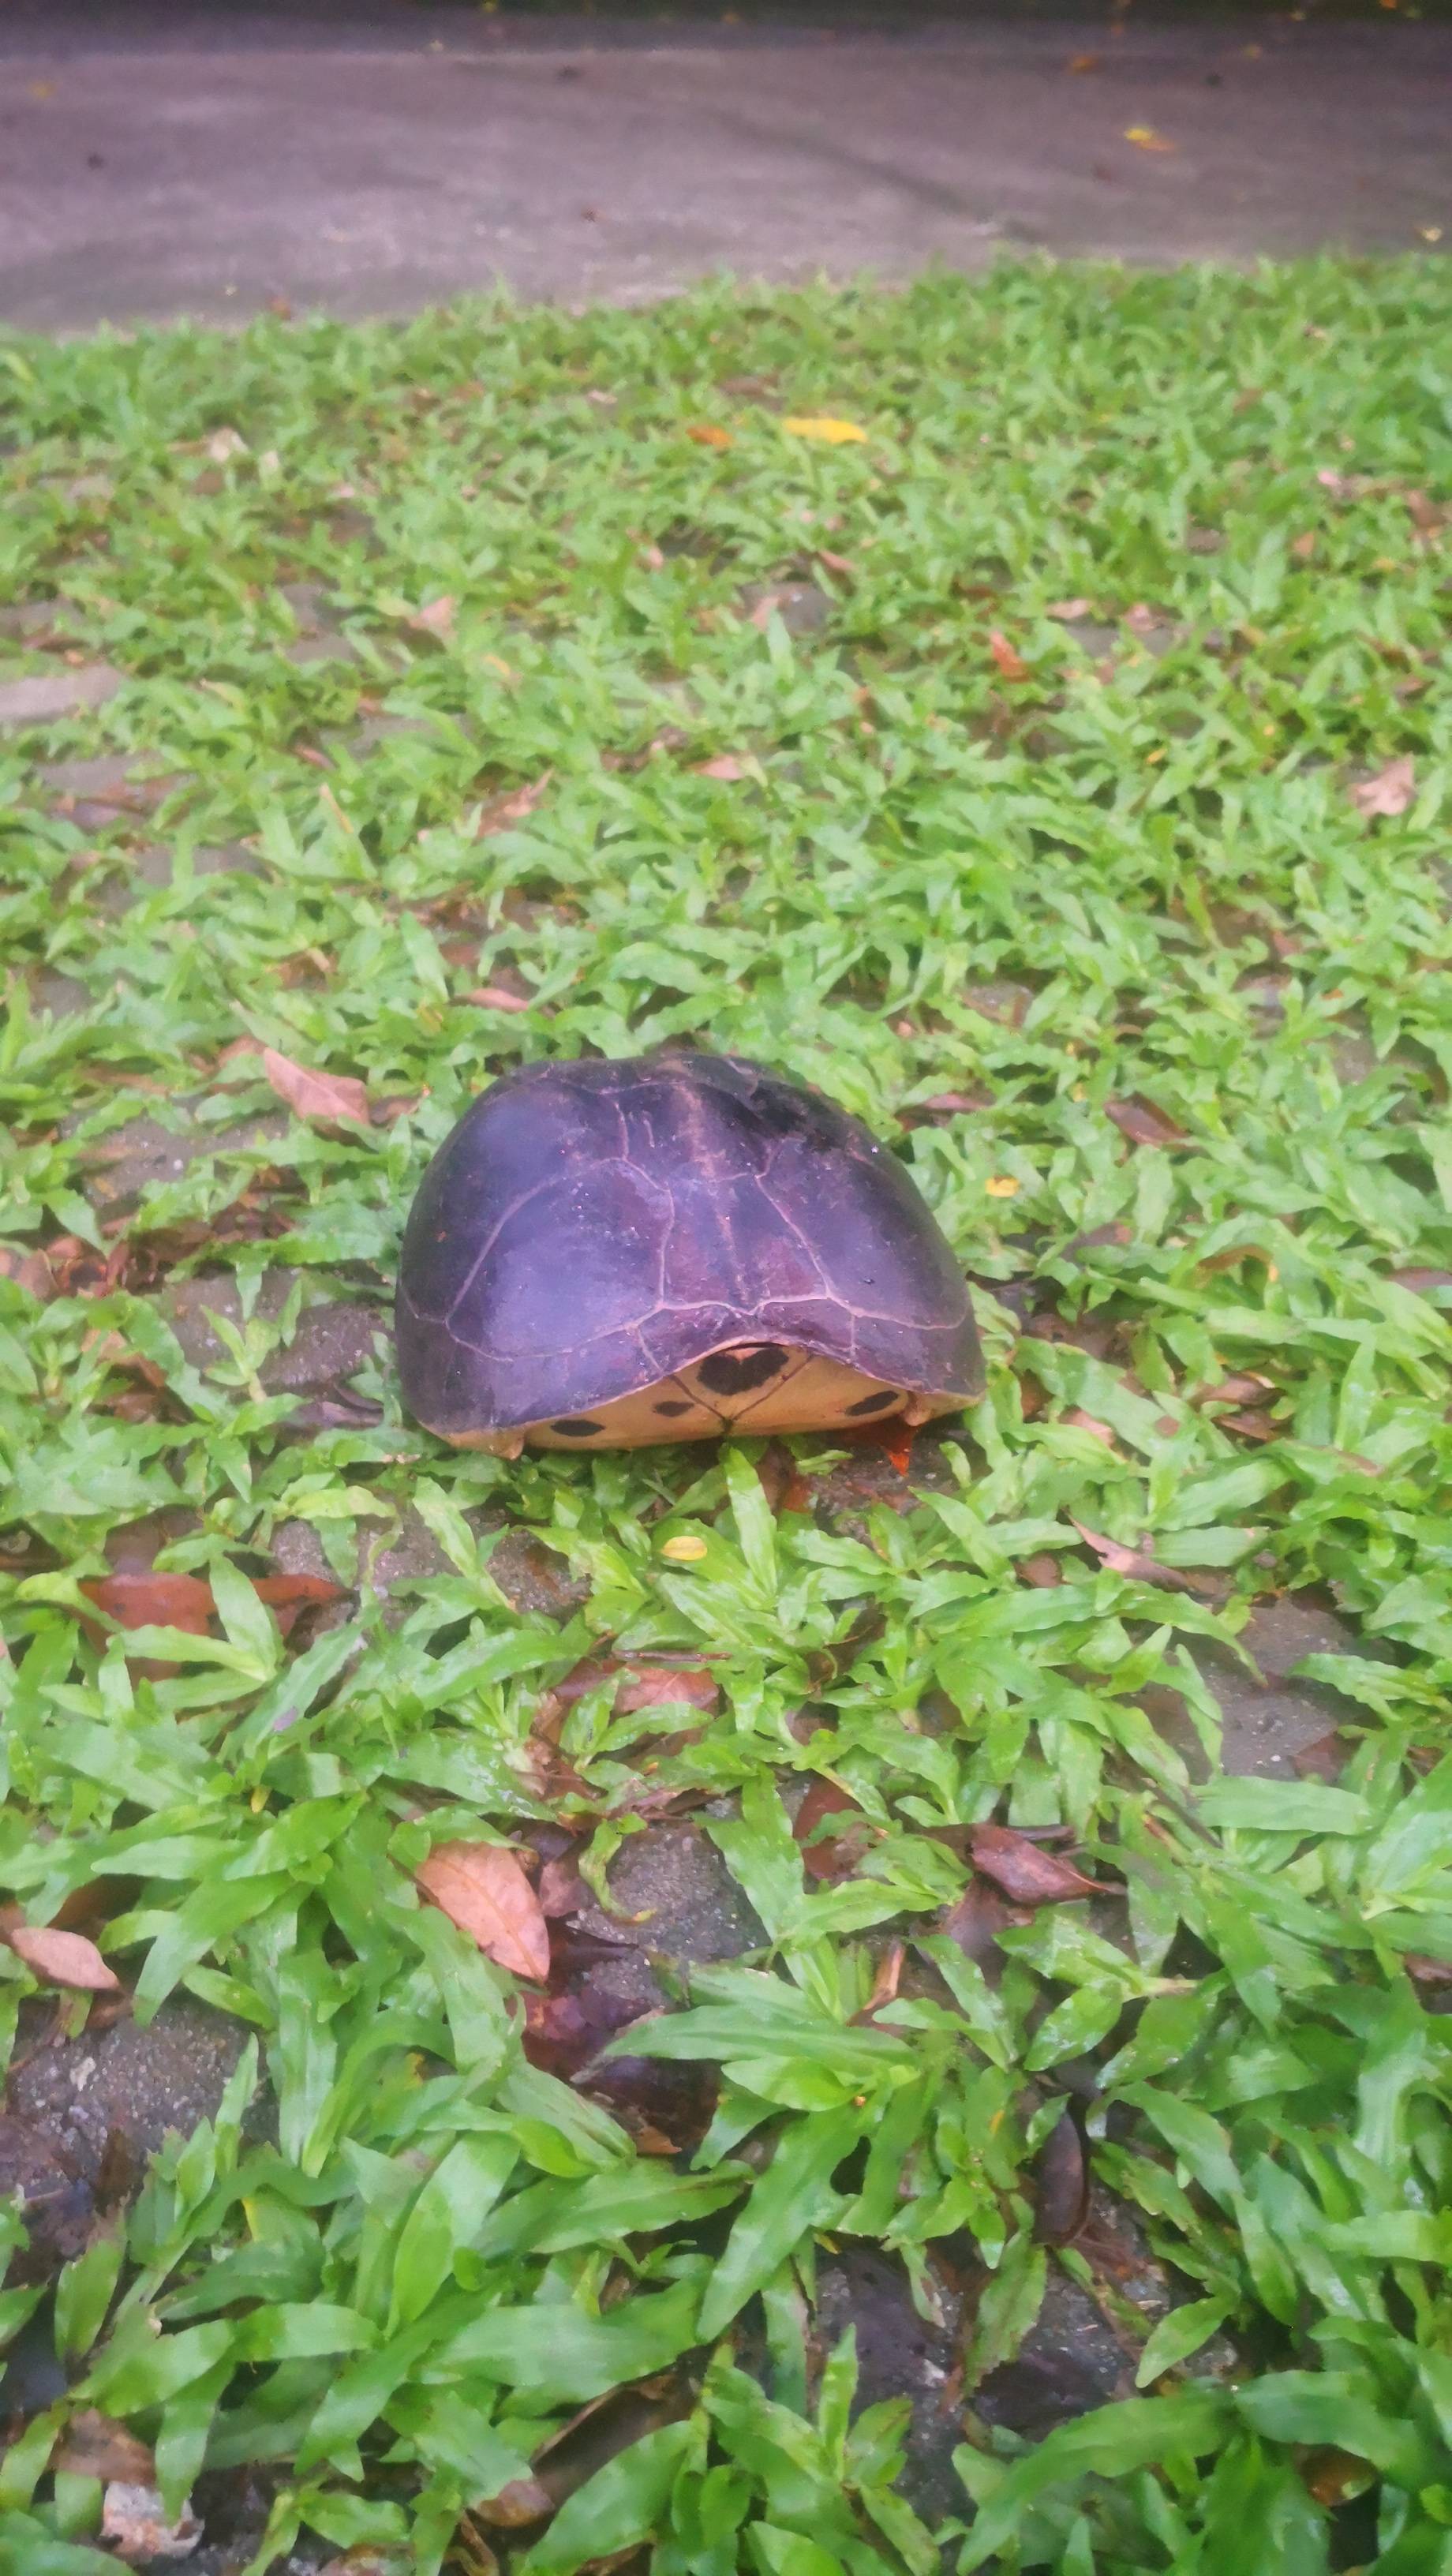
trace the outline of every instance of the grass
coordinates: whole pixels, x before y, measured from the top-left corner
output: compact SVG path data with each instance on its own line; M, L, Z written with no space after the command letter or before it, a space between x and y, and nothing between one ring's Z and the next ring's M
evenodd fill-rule
M650 313L454 310L396 328L264 320L244 333L5 345L4 594L55 602L59 644L14 643L17 671L108 659L128 676L106 709L4 748L3 1620L10 1653L0 1884L30 1922L89 1926L145 2019L178 1990L240 2017L255 2039L213 2124L161 2153L136 2204L61 2275L55 2326L73 2381L0 2462L0 2547L31 2576L100 2570L98 2479L48 2465L74 2410L97 2409L151 2444L171 2511L206 2467L264 2463L276 2493L255 2576L306 2538L397 2568L562 2572L634 2547L655 2576L927 2576L932 2569L1446 2571L1452 2564L1449 2074L1452 1311L1446 611L1452 280L1441 265L1324 263L1247 275L1011 267L889 294L714 287ZM929 1486L834 1511L826 1443L797 1441L792 1488L751 1447L505 1463L447 1452L402 1421L383 1344L351 1419L304 1422L262 1376L303 1299L383 1301L411 1188L472 1093L522 1059L683 1039L741 1051L823 1086L899 1146L979 1285L991 1388ZM564 1820L593 1879L666 1798L700 1816L766 1931L759 1954L676 1978L676 2007L628 2044L721 2070L705 2142L674 2156L522 2052L516 1986L414 1889L429 1847ZM974 2389L1030 2330L1051 2271L1090 2268L1035 2212L1070 2087L1103 2185L1132 2205L1185 2296L1138 2362L1142 2393L1026 2443L974 2414ZM901 2409L852 2414L853 2353L810 2334L814 2248L882 2245L932 2313L941 2254L978 2281L964 2360L961 2512L931 2533L898 2493ZM1347 1703L1333 1777L1222 1777L1215 1704L1192 1655L1285 1591L1336 1606L1358 1650L1315 1659ZM950 1936L974 1824L1070 1828L1081 1863L1125 1897L1042 1906L1001 1932L996 1982ZM547 2524L473 2518L588 2401L667 2372L677 2396ZM213 1632L108 1628L78 1586L107 1576L115 1532L175 1506L156 1565L212 1582ZM550 1686L600 1652L711 1663L722 1710L616 1713L601 1681L540 1745ZM175 780L158 814L68 815L34 763L130 748ZM346 1596L342 1624L288 1637L247 1579L302 1522ZM372 1124L276 1123L260 1048L368 1084ZM184 1357L167 1316L178 1272L234 1269L244 1316L211 1366ZM564 1621L511 1608L489 1556L518 1527L566 1559L583 1604ZM806 1874L782 1794L825 1779L861 1810L858 1865ZM143 1114L182 1140L130 1211L98 1195L106 1140ZM358 1560L414 1513L448 1566L382 1600ZM289 661L296 583L323 584L353 659ZM1141 1705L1175 1688L1213 1757L1207 1786ZM1410 755L1411 801L1371 818L1348 790ZM152 840L175 851L173 879L103 903ZM862 2021L891 1934L908 1944L895 1998ZM302 1284L272 1324L248 1304L278 1262ZM78 980L66 1017L29 1007L40 967ZM256 873L194 873L188 853L242 843ZM824 413L867 432L828 448L781 425ZM38 1981L0 1950L11 2031ZM412 720L368 745L359 710Z

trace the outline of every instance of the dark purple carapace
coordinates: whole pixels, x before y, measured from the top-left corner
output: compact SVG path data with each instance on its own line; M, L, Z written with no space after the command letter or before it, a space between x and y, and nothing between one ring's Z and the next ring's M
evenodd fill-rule
M981 1363L963 1275L908 1173L862 1124L826 1100L737 1058L670 1052L629 1060L538 1064L498 1082L472 1106L429 1165L408 1219L400 1265L396 1329L404 1400L421 1423L450 1440L509 1449L525 1435L559 1445L632 1445L741 1428L800 1428L891 1408L921 1417L961 1405L981 1391ZM796 1383L798 1423L781 1391Z

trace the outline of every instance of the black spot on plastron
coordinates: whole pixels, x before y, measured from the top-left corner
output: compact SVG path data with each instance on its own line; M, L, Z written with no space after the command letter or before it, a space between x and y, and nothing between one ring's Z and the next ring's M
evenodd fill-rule
M654 1410L658 1416L668 1418L677 1418L692 1410L690 1403L683 1401L661 1401L655 1405Z
M884 1390L859 1400L848 1406L846 1410L848 1417L857 1417L874 1413L900 1401L895 1390Z
M548 1426L557 1435L575 1438L584 1438L601 1433L605 1427L600 1421L582 1417L557 1419Z
M743 1393L766 1384L780 1372L788 1355L782 1346L769 1343L711 1354L699 1364L697 1374L701 1384L711 1392L725 1396Z

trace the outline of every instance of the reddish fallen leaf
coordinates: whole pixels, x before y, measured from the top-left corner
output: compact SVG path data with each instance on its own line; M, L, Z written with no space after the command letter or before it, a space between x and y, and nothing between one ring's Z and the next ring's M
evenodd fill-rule
M82 1583L79 1589L104 1614L125 1629L153 1626L170 1627L188 1635L207 1636L214 1605L210 1586L198 1577L183 1573L161 1573L152 1570L120 1573Z
M1438 1289L1452 1288L1452 1271L1425 1267L1411 1267L1393 1271L1390 1276L1394 1283L1415 1293L1426 1294Z
M1165 1147L1185 1144L1188 1140L1175 1121L1152 1104L1136 1098L1122 1100L1112 1099L1106 1102L1106 1112L1110 1119L1130 1141L1141 1145Z
M1173 1591L1192 1592L1197 1588L1189 1577L1177 1570L1163 1566L1150 1554L1124 1545L1073 1520L1072 1524L1083 1540L1110 1569L1128 1578L1141 1580Z
M1093 616L1093 603L1081 596L1048 604L1044 614L1057 622L1076 623Z
M1015 1570L1018 1579L1036 1588L1051 1588L1060 1584L1064 1578L1057 1557L1047 1551L1036 1553L1016 1563Z
M436 1846L414 1877L422 1892L471 1937L488 1957L514 1974L540 1982L547 1980L550 1964L549 1932L539 1900L515 1854L501 1845L452 1843Z
M405 623L411 629L447 638L452 631L455 620L457 601L452 595L443 595L421 608L406 619Z
M525 1012L535 1007L533 999L519 996L501 986L491 984L471 989L462 998L465 1002L477 1006L510 1013Z
M1190 1402L1197 1408L1213 1403L1225 1403L1254 1408L1270 1404L1278 1391L1273 1382L1249 1375L1233 1374L1215 1385L1199 1389L1191 1397Z
M1338 1784L1351 1750L1351 1742L1334 1729L1298 1748L1292 1753L1292 1764L1299 1778L1318 1779L1333 1785Z
M264 1074L273 1091L300 1117L327 1123L347 1122L368 1125L368 1099L365 1085L355 1078L331 1075L304 1066L270 1048L263 1049Z
M622 1678L614 1703L617 1713L628 1714L654 1706L683 1705L705 1711L714 1711L721 1699L720 1685L705 1667L679 1667L649 1665L632 1667Z
M1067 1425L1084 1431L1107 1447L1114 1448L1115 1436L1112 1427L1080 1408L1068 1409L1062 1418Z
M1412 755L1405 755L1393 760L1371 778L1351 786L1348 791L1351 803L1366 818L1397 817L1404 813L1413 801L1416 793L1415 764Z
M991 1105L986 1094L958 1091L948 1091L931 1095L919 1102L910 1105L910 1114L926 1113L935 1116L948 1116L979 1111Z
M1036 2165L1036 2209L1034 2235L1039 2242L1056 2247L1068 2246L1081 2233L1089 2214L1089 2176L1082 2136L1072 2112L1066 2108L1043 2146Z
M482 808L474 837L481 838L509 828L531 815L541 803L552 781L553 772L547 768L537 780L496 797Z
M39 1979L51 1984L83 1992L119 1993L121 1982L105 1961L94 1943L84 1936L56 1928L8 1924L0 1935Z
M324 772L332 772L336 766L333 760L317 746L301 745L295 748L294 756L304 763Z
M855 579L856 567L852 560L824 547L817 547L815 551L817 560L830 571L845 579Z
M1264 1413L1241 1412L1225 1413L1217 1417L1217 1427L1258 1442L1268 1442L1280 1437L1280 1427Z
M838 1814L860 1819L861 1810L848 1791L830 1778L819 1776L810 1782L793 1824L793 1837L802 1848L803 1864L809 1876L818 1880L838 1880L856 1866L866 1846L867 1834L860 1822L842 1833L810 1842L808 1838L827 1817Z
M897 1997L905 1954L905 1943L899 1939L890 1943L877 1964L872 1987L866 2005L852 2019L859 2024L869 2023L877 2010Z
M729 449L734 443L732 435L728 430L715 424L703 423L686 423L685 436L698 445L720 450Z
M1032 1906L1106 1893L1100 1883L1087 1877L1071 1863L1015 1829L984 1823L970 1828L969 1843L973 1866L1016 1903Z
M148 2485L154 2480L155 2466L153 2450L120 2423L89 2407L72 2416L50 2462L51 2473Z
M721 754L694 765L694 774L716 780L727 782L736 782L747 776L749 772L747 764L731 754Z
M58 1283L49 1258L44 1252L22 1253L12 1247L0 1247L0 1276L12 1280L40 1303L48 1302L58 1293Z
M989 649L997 669L1004 678L1012 682L1025 682L1032 676L1030 667L1014 648L1001 630L993 629L989 636Z
M999 1961L998 1936L1004 1929L1028 1924L1033 1917L1027 1908L1012 1905L985 1877L975 1877L957 1900L940 1916L940 1928L969 1960L982 1967Z

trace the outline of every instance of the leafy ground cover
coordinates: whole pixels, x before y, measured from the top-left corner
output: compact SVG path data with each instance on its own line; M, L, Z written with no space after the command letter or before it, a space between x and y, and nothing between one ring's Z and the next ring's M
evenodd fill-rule
M1448 1420L1452 1247L1446 496L1452 293L1444 268L1326 263L1248 276L1012 268L893 295L714 288L652 313L461 310L364 330L271 318L246 333L4 345L5 1248L0 1263L7 1802L0 1822L11 2254L0 2555L29 2576L81 2576L162 2541L202 2568L885 2576L963 2569L1442 2572L1452 2566L1448 2003L1452 1985ZM993 1366L977 1412L905 1449L796 1444L508 1463L446 1452L399 1417L386 1303L401 1218L426 1157L482 1082L531 1055L729 1046L821 1084L898 1145L973 1274ZM85 2128L114 2049L196 2026L219 2044L208 2118L128 2171L123 2117ZM931 2414L950 2487L915 2481L921 2390L858 2378L852 2286L868 2268L942 2357ZM1067 2300L1110 2348L1107 2376L1030 2421L1003 2396ZM1261 1686L1247 1643L1289 1614L1314 1638L1293 1742L1220 1727ZM709 1933L670 1943L660 1854L716 1875ZM46 2127L38 2086L65 2078L71 2128Z

